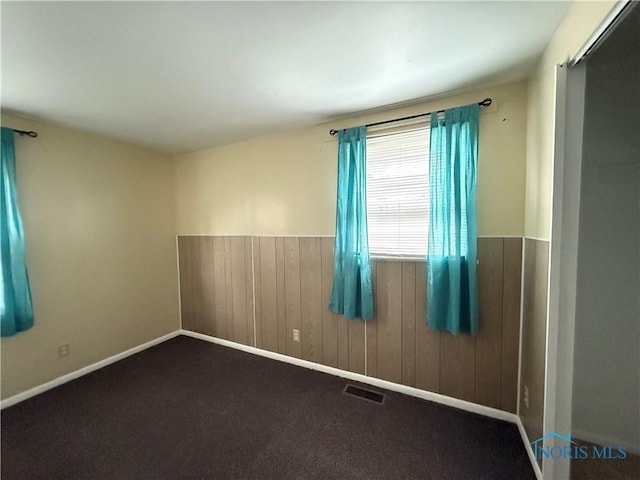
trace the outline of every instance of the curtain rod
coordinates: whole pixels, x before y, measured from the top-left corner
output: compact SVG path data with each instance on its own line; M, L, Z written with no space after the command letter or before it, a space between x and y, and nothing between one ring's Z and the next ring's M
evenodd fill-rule
M408 120L425 116L429 115L433 112L429 112L425 113L415 115L399 118L388 120L367 124L364 126L368 127L381 125L401 121ZM492 104L492 98L486 98L478 103L479 106L487 107ZM339 130L332 129L328 132L332 136L339 132ZM442 113L446 110L439 110L435 113Z
M15 132L21 135L22 136L26 135L32 138L36 138L38 136L37 132L33 131L27 131L15 129L11 129Z

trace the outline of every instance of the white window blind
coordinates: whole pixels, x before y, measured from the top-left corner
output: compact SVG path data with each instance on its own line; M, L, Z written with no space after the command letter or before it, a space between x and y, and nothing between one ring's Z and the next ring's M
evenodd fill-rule
M367 140L367 202L369 249L372 256L425 257L427 252L429 209L429 125L421 126L383 135L371 135Z

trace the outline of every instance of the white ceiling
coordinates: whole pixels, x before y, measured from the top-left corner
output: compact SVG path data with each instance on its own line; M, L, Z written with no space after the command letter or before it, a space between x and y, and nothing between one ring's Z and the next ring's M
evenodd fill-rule
M480 85L526 78L569 6L564 2L450 2L311 2L2 2L2 109L146 145L172 153L192 151L297 126L312 125L343 115Z

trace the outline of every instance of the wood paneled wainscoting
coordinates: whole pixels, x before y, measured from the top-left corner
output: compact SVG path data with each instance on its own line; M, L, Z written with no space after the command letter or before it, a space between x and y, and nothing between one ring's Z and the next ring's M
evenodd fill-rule
M375 318L370 321L346 320L327 309L333 273L333 237L178 236L182 328L244 344L478 403L511 412L516 412L519 350L522 238L480 238L478 242L478 266L480 305L479 332L477 336L433 331L426 326L426 263L419 261L377 260L373 262ZM300 341L293 341L293 329L300 331Z
M528 406L525 400L525 394L521 395L519 412L524 427L530 439L535 439L543 436L544 403L545 391L546 343L549 267L549 242L544 240L526 238L524 242L523 302L522 327L522 349L521 386L528 389Z

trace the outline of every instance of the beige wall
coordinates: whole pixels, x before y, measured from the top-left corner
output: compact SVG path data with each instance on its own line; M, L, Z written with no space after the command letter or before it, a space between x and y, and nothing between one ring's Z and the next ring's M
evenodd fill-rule
M25 231L27 260L34 304L35 324L32 329L1 340L1 395L5 398L175 330L179 328L175 234L175 216L171 160L168 156L100 137L4 114L1 125L38 131L37 139L16 137L18 191ZM58 359L57 348L63 344L70 344L70 356Z
M595 2L574 1L548 45L529 83L528 101L526 175L525 224L524 232L527 237L549 240L551 221L552 171L554 141L555 89L555 66L571 59L585 43L615 5L615 1L608 0Z
M479 89L462 94L383 112L275 135L266 136L239 143L177 156L175 160L178 234L253 235L330 235L334 234L337 138L328 135L329 128L340 128L476 102L486 97L492 97L497 106L482 113L480 122L479 183L479 235L520 236L524 231L524 197L526 138L526 113L527 93L525 81L501 86Z

